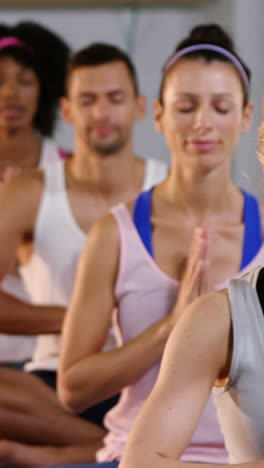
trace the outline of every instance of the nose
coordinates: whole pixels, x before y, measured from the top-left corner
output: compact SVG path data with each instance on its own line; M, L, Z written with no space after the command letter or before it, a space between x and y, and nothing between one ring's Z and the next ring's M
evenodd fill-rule
M102 97L98 99L97 99L93 107L93 116L95 120L104 120L108 118L109 114L110 107L109 103L106 98Z
M10 80L5 82L0 85L0 91L2 95L2 96L9 97L13 97L17 95L17 86L15 82Z
M207 106L200 106L197 110L195 115L194 128L197 132L203 133L206 132L212 128L212 114Z

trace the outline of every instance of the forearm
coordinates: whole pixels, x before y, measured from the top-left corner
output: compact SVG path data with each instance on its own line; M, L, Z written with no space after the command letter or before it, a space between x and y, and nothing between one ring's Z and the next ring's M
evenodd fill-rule
M139 458L138 454L133 456L133 453L128 455L125 454L122 458L118 468L138 468L140 465L140 468L195 468L196 463L187 463L178 461L174 458L168 457L161 453L146 453L146 449ZM202 464L197 465L197 468L210 468L214 466L214 465Z
M59 398L64 406L68 409L74 412L79 412L99 401L101 401L117 393L125 387L132 384L145 374L152 366L160 360L169 335L172 329L172 322L168 317L158 322L126 344L121 347L110 351L97 353L89 356L77 362L70 367L59 370L58 387Z
M141 457L137 457L133 453L128 458L125 454L120 463L118 468L138 468L140 465L140 468L206 468L215 468L216 466L215 464L201 463L182 462L174 458L165 455L160 453L147 454L145 450ZM232 464L232 468L264 468L264 461L260 460L256 461L242 463L238 464ZM218 464L217 468L227 468L228 465Z
M60 333L65 312L64 308L57 306L42 306L30 304L22 301L0 290L0 332L3 333L16 335L18 334L33 335L53 333Z

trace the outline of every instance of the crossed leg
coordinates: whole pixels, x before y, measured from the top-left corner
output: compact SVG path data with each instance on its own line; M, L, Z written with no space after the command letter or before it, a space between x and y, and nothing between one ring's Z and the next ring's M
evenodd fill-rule
M95 458L95 453L102 444L102 439L105 434L105 430L94 424L83 420L65 411L60 405L54 391L36 376L6 368L0 368L0 461L19 466L38 466L56 464L93 462Z

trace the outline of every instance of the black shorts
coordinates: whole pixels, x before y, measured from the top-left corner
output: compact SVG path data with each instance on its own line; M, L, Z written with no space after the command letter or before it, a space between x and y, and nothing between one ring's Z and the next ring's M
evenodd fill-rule
M94 405L77 415L81 418L87 421L89 421L103 427L103 420L106 413L114 406L115 406L118 401L120 395L119 394L112 397ZM49 386L55 390L56 390L56 380L57 374L55 371L43 370L36 370L31 372L33 374L40 378L44 382Z

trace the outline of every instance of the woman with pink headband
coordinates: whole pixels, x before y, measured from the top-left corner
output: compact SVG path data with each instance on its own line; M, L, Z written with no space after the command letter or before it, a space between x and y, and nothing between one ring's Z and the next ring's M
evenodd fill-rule
M22 22L12 26L0 24L0 180L4 181L22 171L46 167L48 163L66 155L51 139L53 135L57 118L59 98L64 94L64 79L70 50L64 40L40 24L31 22ZM0 362L21 361L30 357L33 347L33 338L27 337L0 335ZM5 278L2 284L4 290L24 300L29 300L21 281L16 273Z
M97 452L97 464L85 466L104 468L116 468L122 455L131 427L155 384L164 347L175 324L188 303L208 290L220 289L228 278L249 271L264 256L262 210L256 199L235 186L230 175L232 156L241 135L249 130L252 111L249 95L250 72L237 55L229 38L220 26L204 25L195 28L179 46L164 68L159 98L155 104L155 127L164 135L171 154L171 169L166 181L141 195L134 202L114 208L112 212L95 224L81 258L74 291L64 324L58 382L58 395L64 407L77 412L121 390L121 396L116 406L106 414L104 423L108 433L104 440L104 447ZM182 447L182 461L204 463L227 463L227 455L211 395L188 447ZM113 318L120 348L107 352L100 352ZM134 465L144 467L144 452ZM173 430L177 438L177 414L174 414ZM159 432L166 441L166 435L160 425ZM157 466L162 467L162 453ZM184 382L180 384L184 396Z
M3 179L11 174L12 169L22 170L36 168L42 165L47 157L45 147L47 140L53 136L57 119L59 98L64 95L64 83L68 57L70 51L64 40L45 27L33 22L22 22L12 26L0 24L0 177ZM56 151L54 147L50 147L50 150Z

